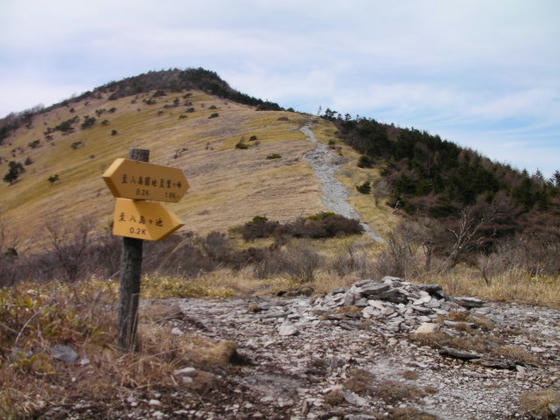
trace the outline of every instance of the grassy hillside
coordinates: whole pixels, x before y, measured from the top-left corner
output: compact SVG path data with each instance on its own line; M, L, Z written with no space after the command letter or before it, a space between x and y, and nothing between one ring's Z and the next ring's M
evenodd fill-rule
M35 116L29 128L23 126L12 132L0 147L2 174L8 173L8 161L20 162L25 170L12 185L6 182L0 184L2 220L21 237L35 241L40 238L45 224L53 222L68 225L84 217L96 218L99 226L106 226L110 221L114 200L101 178L103 171L115 158L126 156L131 146L151 149L151 162L185 169L191 187L184 199L171 207L185 221L187 229L202 232L225 229L248 220L258 213L282 220L323 210L319 187L308 164L301 157L313 147L299 130L308 117L296 113L280 111L256 111L253 107L232 102L197 91L186 91L158 96L154 90L135 96L109 100L110 93L98 93L95 98L79 99ZM62 132L52 129L73 118L77 120L72 125L73 131ZM96 119L91 127L82 128L87 115ZM270 154L280 154L280 159L266 159ZM247 149L235 148L241 142L247 145ZM49 176L59 179L49 183Z

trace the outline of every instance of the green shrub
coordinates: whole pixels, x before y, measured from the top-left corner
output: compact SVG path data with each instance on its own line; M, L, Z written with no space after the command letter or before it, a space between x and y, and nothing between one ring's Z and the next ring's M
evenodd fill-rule
M253 141L257 140L257 137L258 136L254 135L250 137L249 140L249 141Z
M87 115L86 115L82 124L81 123L81 128L84 129L90 128L91 127L95 124L96 118L92 117L90 117Z
M281 157L281 155L276 153L272 154L270 154L266 156L266 159L272 160L273 159L280 159Z
M234 146L238 149L244 150L249 148L249 145L240 141L241 142L239 142Z
M8 172L4 176L3 180L11 185L12 184L18 179L19 175L26 171L25 170L22 164L18 162L13 161L9 161L9 168Z
M366 195L371 193L371 185L369 181L367 181L360 185L357 185L356 187L357 191L361 193L362 194L366 194Z
M210 119L219 117L219 113L212 113L208 118Z
M48 181L50 184L54 184L55 182L59 180L59 178L58 174L54 174L56 175L52 175L48 177Z
M373 166L373 162L370 157L369 157L366 155L361 155L359 159L358 164L357 166L361 168L370 168Z

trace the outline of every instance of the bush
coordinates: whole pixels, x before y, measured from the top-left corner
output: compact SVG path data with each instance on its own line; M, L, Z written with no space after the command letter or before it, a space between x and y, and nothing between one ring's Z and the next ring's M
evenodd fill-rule
M71 148L74 150L76 150L84 146L84 143L81 141L76 141L71 144Z
M323 212L306 218L298 218L295 222L282 224L276 221L270 221L265 217L257 216L240 228L240 232L245 240L249 241L259 238L269 237L273 235L278 236L289 236L299 238L310 238L314 239L325 238L330 238L343 235L362 234L364 229L358 220L350 219L344 217L333 213Z
M281 157L281 155L276 153L272 154L270 154L266 156L266 159L272 160L273 159L280 159Z
M37 139L33 141L29 143L28 142L28 146L33 149L39 147L40 145L40 139Z
M235 146L235 148L239 149L244 150L249 148L249 145L240 141Z
M86 115L82 124L81 123L81 127L82 129L86 129L91 127L95 124L96 120L96 118L94 117L90 117L87 115Z
M245 241L252 241L258 238L263 238L271 236L280 226L280 223L276 221L269 221L266 217L262 216L255 216L252 220L241 227L241 232L242 236Z
M370 168L373 166L373 162L370 157L369 157L366 155L361 155L359 159L358 164L357 166L361 168Z
M111 131L111 135L114 136L118 134L118 131L114 129Z
M357 191L361 193L366 195L371 193L371 185L369 181L367 181L360 185L357 185L356 187Z
M252 135L249 139L249 141L253 141L257 140L257 136L256 135Z
M22 164L18 162L13 161L9 161L9 168L8 172L4 176L3 180L11 185L11 184L15 183L18 178L21 174L25 172L25 170Z
M55 182L59 180L59 178L58 174L54 174L56 175L52 175L48 177L48 181L50 184L54 184Z
M212 113L208 118L210 119L219 117L219 113Z

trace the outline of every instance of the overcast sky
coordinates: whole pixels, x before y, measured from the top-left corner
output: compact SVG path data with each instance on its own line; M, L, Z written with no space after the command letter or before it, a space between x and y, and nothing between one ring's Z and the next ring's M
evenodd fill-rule
M80 0L0 0L0 117L40 104L48 105L114 80L153 70L200 67L215 71L234 88L259 98L271 100L300 111L315 113L320 107L427 131L481 152L494 159L533 172L539 168L547 177L560 167L560 0L415 0L263 1L255 0L136 0L132 1Z

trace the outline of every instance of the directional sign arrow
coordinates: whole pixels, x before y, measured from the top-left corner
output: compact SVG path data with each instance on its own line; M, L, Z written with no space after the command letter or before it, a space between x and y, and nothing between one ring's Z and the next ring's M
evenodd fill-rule
M186 177L181 169L121 158L117 158L110 166L103 175L104 180L114 196L117 197L141 200L148 200L170 202L178 202L183 196L189 187Z
M160 240L165 238L184 225L180 219L171 211L162 204L157 202L134 201L129 199L117 198L115 208L113 230L113 235L123 236L147 240Z

